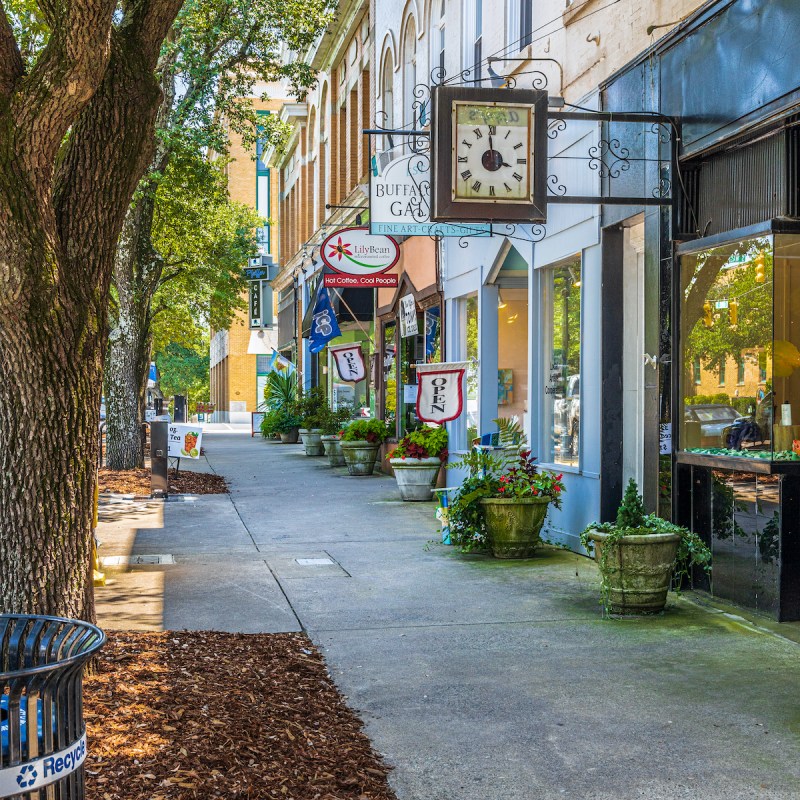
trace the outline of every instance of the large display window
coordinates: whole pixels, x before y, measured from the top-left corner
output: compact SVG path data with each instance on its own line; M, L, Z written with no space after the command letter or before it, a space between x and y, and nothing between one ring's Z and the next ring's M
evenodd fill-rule
M681 337L679 445L683 455L737 459L764 465L780 462L800 462L800 234L769 233L680 256L680 303Z
M547 318L545 333L545 344L543 422L543 461L579 468L580 450L580 382L581 360L581 258L577 257L543 271L544 307Z

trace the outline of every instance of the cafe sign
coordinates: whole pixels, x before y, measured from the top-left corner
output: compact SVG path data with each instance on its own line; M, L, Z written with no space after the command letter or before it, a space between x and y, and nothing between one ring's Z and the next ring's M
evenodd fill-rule
M325 239L320 248L320 256L325 265L334 272L324 274L324 285L330 287L396 287L398 278L397 274L387 274L398 262L400 255L399 245L391 236L371 235L368 227L351 227L338 230Z

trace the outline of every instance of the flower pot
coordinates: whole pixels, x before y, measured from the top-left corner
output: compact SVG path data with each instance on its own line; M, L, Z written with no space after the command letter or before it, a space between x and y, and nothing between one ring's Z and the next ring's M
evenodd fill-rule
M321 438L322 433L320 429L316 428L308 430L300 428L299 433L305 449L305 456L320 456L324 455L324 450Z
M594 543L595 558L608 591L607 604L610 611L621 614L651 614L663 611L675 564L680 535L669 533L625 536L609 545L603 559L605 543L609 534L591 530L589 537Z
M372 474L374 469L381 443L374 443L364 440L357 440L353 441L341 441L340 445L350 476L367 476Z
M530 497L522 499L486 498L480 500L486 525L489 545L493 556L506 559L532 557L540 541L539 535L547 513L549 498L541 497Z
M293 428L286 432L281 432L280 437L281 443L288 444L293 444L298 442L299 434L299 428Z
M345 460L341 448L341 439L336 435L323 435L321 439L325 452L328 457L330 466L345 466Z
M433 488L437 479L441 465L441 461L438 457L432 458L413 458L407 457L390 459L402 500L407 501L431 501Z

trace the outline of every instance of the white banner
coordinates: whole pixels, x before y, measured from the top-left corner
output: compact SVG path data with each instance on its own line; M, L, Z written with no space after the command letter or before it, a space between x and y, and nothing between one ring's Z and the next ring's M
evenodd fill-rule
M202 432L202 426L194 424L169 424L168 429L168 456L172 458L188 458L199 459L200 455Z
M15 796L23 792L30 792L50 784L77 770L83 764L87 753L85 732L78 740L57 753L39 758L21 765L0 769L0 797L8 797Z
M401 338L419 334L417 315L415 299L412 293L404 296L400 300L400 318Z
M418 379L418 388L416 406L416 414L421 421L441 424L455 419L462 414L464 406L464 377L469 362L450 362L452 363L418 364L416 368Z
M364 358L360 343L346 345L328 348L334 358L340 377L343 381L357 383L366 378L366 367Z

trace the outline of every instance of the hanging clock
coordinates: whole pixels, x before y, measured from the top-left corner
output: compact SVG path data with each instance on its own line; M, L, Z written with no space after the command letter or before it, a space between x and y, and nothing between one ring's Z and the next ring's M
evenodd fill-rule
M547 139L546 132L547 92L539 90L530 90L437 86L433 90L432 141L432 199L431 220L438 221L544 222L546 218L546 177Z

